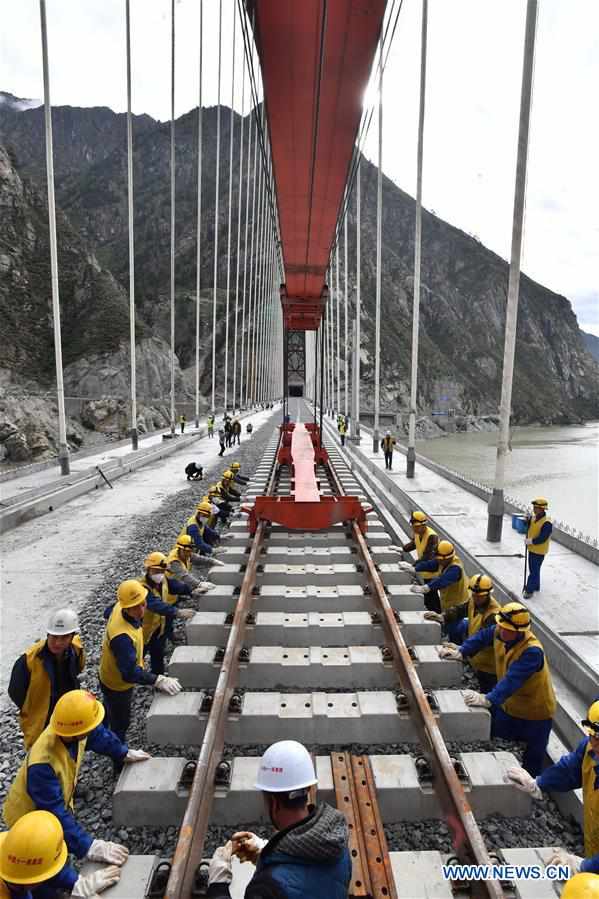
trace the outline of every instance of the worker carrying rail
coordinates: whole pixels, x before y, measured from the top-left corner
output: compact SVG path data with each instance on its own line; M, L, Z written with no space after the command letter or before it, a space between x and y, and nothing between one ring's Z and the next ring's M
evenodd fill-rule
M556 701L548 665L542 645L532 632L529 612L520 602L510 602L499 610L495 617L495 625L480 631L467 639L460 648L447 646L438 647L440 658L460 660L471 657L488 647L493 647L498 681L495 687L486 694L470 690L465 691L464 698L467 705L492 709L491 737L525 742L523 766L533 777L541 772L556 705Z
M318 783L312 759L304 746L296 741L286 740L271 745L261 758L256 789L261 790L270 819L277 832L268 842L249 832L237 832L224 847L217 848L209 867L209 885L207 895L216 899L230 899L229 885L232 880L232 853L242 861L250 861L256 865L256 872L244 891L247 899L347 899L352 866L348 846L348 828L344 814L326 804L315 807L309 805L309 788Z
M78 858L118 865L124 864L128 857L128 848L118 844L94 839L79 824L74 815L73 797L86 748L122 763L134 763L146 761L150 756L142 750L132 750L102 723L105 716L105 708L92 694L84 690L73 690L61 697L54 710L49 725L42 733L25 758L8 792L3 808L3 818L10 828L26 814L37 809L48 811L57 817L62 826L68 850Z
M584 841L585 857L579 857L563 849L557 849L547 864L568 865L573 873L580 871L599 875L599 701L595 701L588 710L587 717L581 722L587 734L580 742L574 751L562 756L558 762L547 768L535 778L522 768L516 767L507 770L505 780L520 790L529 794L535 799L542 800L544 792L564 792L583 788Z
M419 561L413 566L405 562L400 562L399 567L404 570L409 570L425 577L429 573L429 577L424 585L414 585L409 589L413 593L423 595L425 607L430 611L443 612L452 607L461 605L468 600L468 585L462 562L456 552L453 544L446 540L441 540L437 545L434 559Z
M51 612L46 630L46 638L36 641L18 658L13 667L7 693L19 709L19 720L24 739L25 747L28 751L49 722L53 709L62 695L79 687L79 676L84 669L85 655L79 636L79 623L77 614L71 608L61 608Z
M114 864L82 877L68 863L68 849L64 839L63 828L58 818L48 811L36 810L23 815L8 832L0 833L0 899L34 899L57 899L67 893L72 896L93 899L101 892L118 882L120 878L120 868Z

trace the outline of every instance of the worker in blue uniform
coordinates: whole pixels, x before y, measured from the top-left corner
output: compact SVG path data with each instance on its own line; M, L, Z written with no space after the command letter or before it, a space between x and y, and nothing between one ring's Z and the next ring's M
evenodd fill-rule
M595 701L588 710L587 717L581 722L587 734L579 743L575 750L561 757L558 762L547 768L536 777L532 777L528 772L521 768L510 768L506 773L506 781L537 799L543 799L543 792L563 792L583 788L584 840L585 858L577 856L563 849L556 850L549 863L568 865L573 873L581 871L599 875L599 701Z
M146 608L143 618L142 629L144 640L144 653L148 652L150 656L150 666L152 673L159 675L164 674L165 667L164 658L167 639L174 640L174 623L176 619L190 620L194 614L193 609L177 609L176 604L180 596L190 597L193 591L188 585L169 576L167 558L162 552L151 552L144 561L145 574L140 582L147 590L146 601Z
M60 608L51 613L46 630L46 637L35 642L18 658L13 667L7 693L19 709L19 720L24 739L25 748L28 750L46 727L58 699L68 691L79 688L78 678L84 667L85 655L79 636L79 625L77 613L69 608Z
M239 462L236 461L230 464L230 469L233 473L235 482L239 483L241 485L246 485L250 479L244 476L242 476L240 472L241 466Z
M423 585L414 585L410 587L410 592L423 595L425 607L430 611L444 612L452 607L461 605L468 601L468 584L462 561L456 553L454 545L446 540L440 540L436 546L435 557L431 560L424 560L418 561L412 566L408 563L399 563L402 570L412 570L417 574L424 577L429 576Z
M486 694L470 690L465 691L464 697L466 704L491 709L492 718L491 737L521 741L526 744L523 756L523 766L533 777L541 772L556 703L550 672L542 645L532 632L529 611L520 602L511 602L501 608L495 617L495 625L480 631L466 640L460 648L439 647L440 658L461 660L475 655L485 648L494 646L497 685Z
M529 573L523 593L524 598L529 598L536 592L540 591L540 573L542 564L549 549L552 531L552 524L547 515L548 501L540 496L532 501L533 515L528 521L526 540Z
M67 893L74 897L93 897L118 882L121 868L115 865L102 868L87 876L81 876L68 864L68 849L64 839L64 832L59 819L49 811L37 810L26 813L7 832L0 833L0 899L57 899Z
M194 544L195 552L201 555L208 556L212 556L220 540L220 535L216 530L210 527L207 523L213 512L211 502L202 500L197 506L194 514L189 517L181 534L186 534L191 537Z
M68 850L78 858L123 865L128 856L127 848L118 844L94 839L79 824L74 815L73 799L80 769L86 749L122 762L131 763L142 762L151 757L142 750L132 750L102 723L105 713L103 705L90 693L84 690L73 690L61 697L54 710L49 725L42 733L25 758L8 792L3 808L4 819L10 828L27 813L39 809L51 812L61 823Z

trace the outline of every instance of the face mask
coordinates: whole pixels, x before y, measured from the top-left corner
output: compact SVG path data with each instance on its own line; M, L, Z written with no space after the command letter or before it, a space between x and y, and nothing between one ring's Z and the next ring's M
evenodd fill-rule
M159 573L157 574L152 574L150 575L150 579L155 583L159 584L163 581L164 577L164 573Z

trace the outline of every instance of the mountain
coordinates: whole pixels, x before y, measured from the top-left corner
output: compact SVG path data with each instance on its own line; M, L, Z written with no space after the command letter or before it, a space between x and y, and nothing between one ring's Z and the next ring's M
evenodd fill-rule
M419 405L424 412L434 407L440 389L451 394L454 405L466 413L496 414L500 395L508 264L473 238L425 210L423 224ZM63 213L58 232L72 228L103 270L125 289L128 283L127 202L125 117L105 108L85 109L60 107L53 110L57 201ZM566 423L599 416L599 366L588 352L569 301L522 275L513 398L513 423L542 422ZM134 119L134 170L136 302L142 333L169 338L170 126L139 115ZM415 201L387 178L383 178L382 403L385 408L407 408L409 393L414 217ZM183 368L193 364L196 266L197 109L176 121L176 351ZM373 360L376 238L376 167L362 160L362 350L365 403L372 394ZM43 184L45 175L43 108L18 111L5 105L0 106L0 140L9 148L19 172L34 184ZM216 108L203 110L203 158L201 252L201 282L208 300L212 289L215 183ZM226 262L230 109L221 108L221 158L218 295L224 300L227 275ZM240 117L234 113L233 217L231 296L234 300ZM202 391L208 392L210 383L211 302L201 324ZM349 297L355 297L355 200L351 197L349 220ZM219 310L217 348L221 381L225 317ZM75 360L81 348L69 345L66 353ZM247 117L243 159L247 160ZM115 335L108 342L117 353ZM241 202L244 226L245 190Z
M583 340L585 345L587 349L595 359L599 361L599 337L596 336L587 332L582 331Z

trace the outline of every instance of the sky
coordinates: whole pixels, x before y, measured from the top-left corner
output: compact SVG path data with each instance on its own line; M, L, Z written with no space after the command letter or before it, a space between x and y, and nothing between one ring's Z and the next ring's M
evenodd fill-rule
M423 204L437 215L473 235L505 258L509 259L526 0L429 0L426 110L424 144ZM582 329L599 335L599 119L596 102L599 79L599 2L595 0L539 0L522 269L528 275L571 300ZM125 33L125 0L47 0L51 95L53 105L107 106L118 112L126 110ZM421 0L404 0L384 79L383 170L403 190L415 194L420 44ZM170 117L170 0L131 0L133 110L163 120ZM0 0L0 7L11 8L0 34L0 89L24 98L43 97L38 0ZM198 105L199 92L199 0L176 0L176 116ZM242 109L242 41L238 21L233 54L235 0L223 0L221 103ZM204 18L202 103L207 107L218 103L218 0L203 0ZM377 163L377 120L375 114L364 148L365 156ZM232 62L236 65L236 85L232 94ZM366 103L376 99L372 88L366 92ZM249 107L246 81L245 111Z

